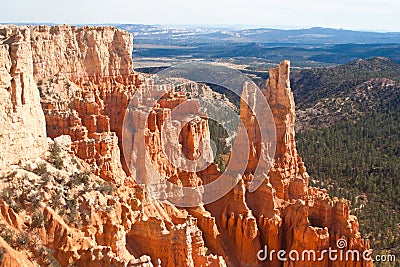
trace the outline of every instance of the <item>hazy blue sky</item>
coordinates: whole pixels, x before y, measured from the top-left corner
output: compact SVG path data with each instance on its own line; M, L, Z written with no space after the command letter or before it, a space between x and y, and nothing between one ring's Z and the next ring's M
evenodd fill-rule
M72 23L130 23L153 24L224 24L255 25L268 27L273 26L316 26L351 29L372 29L394 31L400 31L400 0L276 0L272 1L268 0L162 0L76 0L1 0L3 8L0 17L0 22L35 22Z

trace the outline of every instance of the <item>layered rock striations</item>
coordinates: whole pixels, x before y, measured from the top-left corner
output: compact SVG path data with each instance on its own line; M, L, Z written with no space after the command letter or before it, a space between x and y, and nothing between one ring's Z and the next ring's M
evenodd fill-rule
M88 266L373 266L369 261L291 261L284 263L275 258L263 261L256 257L261 249L291 251L336 249L338 239L345 240L348 245L345 249L363 251L369 248L369 243L361 238L356 217L351 216L348 201L329 197L327 191L308 187L308 175L296 148L294 127L295 117L295 105L289 82L290 64L287 60L271 71L262 95L269 104L276 129L276 153L273 159L265 156L269 145L261 142L262 129L249 108L260 104L259 100L248 87L243 90L240 116L251 139L247 167L243 174L232 174L237 182L229 193L213 203L187 208L177 207L173 203L182 196L170 194L166 187L173 185L194 188L191 195L194 204L202 198L201 187L222 175L210 152L208 118L199 111L199 101L187 99L185 93L175 91L173 87L156 85L153 80L146 77L139 78L133 70L131 55L132 47L132 35L113 27L78 27L62 25L33 27L1 26L0 31L0 106L2 127L0 134L0 188L2 192L0 199L0 250L2 257L2 266L41 266L51 264ZM182 113L193 115L180 122L171 118L181 109ZM264 181L253 193L249 189L252 181L260 178ZM257 166L266 163L272 166L256 173ZM133 130L129 132L123 131L123 119ZM196 170L196 164L208 166L205 170ZM136 183L145 183L149 185L141 187ZM129 146L122 145L123 141L128 141Z

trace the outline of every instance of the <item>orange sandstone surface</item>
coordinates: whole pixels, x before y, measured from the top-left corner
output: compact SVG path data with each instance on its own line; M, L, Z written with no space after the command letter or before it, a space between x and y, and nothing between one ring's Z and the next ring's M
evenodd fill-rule
M347 242L346 250L366 251L370 243L361 237L356 216L351 215L348 201L330 197L327 191L309 187L306 168L296 149L294 125L295 119L295 105L289 82L290 64L287 60L270 71L270 77L262 91L271 109L276 129L276 151L270 170L262 173L264 181L256 191L250 193L249 186L255 175L254 170L264 154L258 126L245 104L240 106L240 116L250 138L250 153L246 171L238 177L236 186L227 194L213 203L187 208L177 207L163 194L163 188L143 188L137 185L137 179L152 180L154 168L161 176L175 184L187 187L202 186L221 174L215 163L202 172L178 167L179 156L172 151L162 151L162 128L168 126L167 137L179 140L175 147L190 160L196 159L199 155L201 141L210 137L207 117L198 116L184 125L175 125L166 119L175 107L188 101L184 93L167 90L147 116L142 104L159 94L160 88L149 79L140 77L133 70L131 53L133 48L132 35L115 27L34 26L0 26L0 190L4 191L0 196L0 266L46 266L57 263L62 266L192 266L372 266L371 262L363 260L335 261L292 261L282 262L277 259L262 261L256 257L265 246L270 250L296 251L337 249L337 240L342 239ZM122 138L143 138L145 146L128 148L133 157L125 160ZM137 130L125 136L122 125L126 116ZM54 143L60 148L62 164L55 165ZM161 192L157 199L147 190ZM150 157L151 168L146 161L145 153Z

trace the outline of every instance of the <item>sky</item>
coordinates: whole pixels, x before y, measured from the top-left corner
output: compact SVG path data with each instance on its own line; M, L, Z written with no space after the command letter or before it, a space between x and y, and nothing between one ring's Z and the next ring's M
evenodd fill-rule
M339 28L359 30L394 31L400 32L400 1L395 0L272 0L138 0L37 0L0 0L6 8L0 12L0 23L14 23L19 22L24 23L35 22L77 24L101 24L118 23L141 24L186 25L250 25L275 28L322 27Z

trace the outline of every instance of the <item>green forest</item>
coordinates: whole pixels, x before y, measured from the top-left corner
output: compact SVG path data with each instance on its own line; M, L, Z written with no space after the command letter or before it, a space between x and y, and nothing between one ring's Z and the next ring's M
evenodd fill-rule
M387 85L387 78L398 82L400 74L399 65L387 59L378 58L362 61L358 61L345 65L333 68L313 70L304 70L292 84L298 106L303 109L323 106L325 112L338 114L331 102L322 100L329 99L346 99L345 104L350 105L352 109L342 109L341 114L345 119L331 124L321 125L316 124L297 133L296 138L298 150L304 161L311 177L309 185L329 189L330 195L345 198L351 201L352 213L358 217L362 235L370 240L371 246L377 254L387 252L394 253L399 259L400 251L400 130L400 87L398 83L391 86ZM363 87L359 86L371 79L379 79Z
M299 152L303 157L310 175L310 185L329 189L331 196L343 197L351 201L353 214L358 217L362 234L371 241L371 245L374 249L381 250L395 248L400 249L399 223L400 199L400 140L399 136L400 128L400 122L398 117L395 113L383 114L372 112L356 122L348 122L321 129L314 129L297 134L297 144Z

